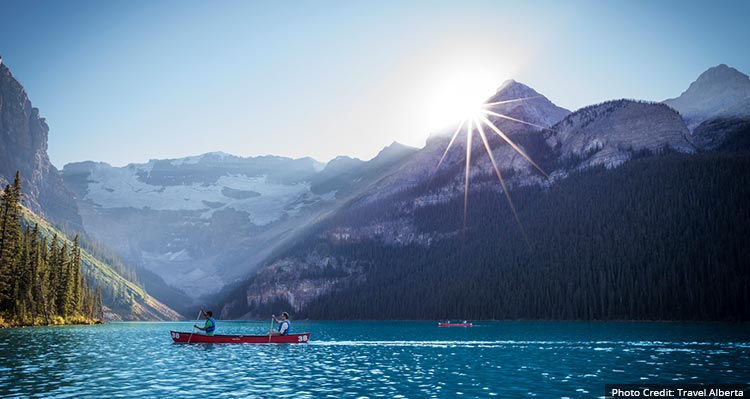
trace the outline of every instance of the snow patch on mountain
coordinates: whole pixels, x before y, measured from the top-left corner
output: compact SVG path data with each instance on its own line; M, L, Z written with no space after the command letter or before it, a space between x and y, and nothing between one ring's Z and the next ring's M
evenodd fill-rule
M306 205L320 201L329 201L334 194L328 193L317 195L311 193L309 183L282 184L270 181L266 175L258 176L249 176L234 174L220 176L215 184L195 183L182 185L158 186L148 184L139 179L139 174L150 169L137 167L114 168L106 164L96 164L88 177L89 184L84 200L90 201L102 208L127 208L178 211L204 211L201 217L208 218L217 210L229 208L248 213L253 224L261 226L276 221L284 216L298 212ZM258 194L245 198L234 195L228 196L228 189L240 192L250 192Z

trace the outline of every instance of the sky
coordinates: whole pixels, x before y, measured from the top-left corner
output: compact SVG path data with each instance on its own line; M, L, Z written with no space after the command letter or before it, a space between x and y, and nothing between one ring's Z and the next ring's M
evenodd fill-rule
M0 11L0 55L50 126L48 154L58 169L70 162L93 160L118 165L222 151L241 156L273 155L314 158L324 162L342 154L368 160L393 141L421 148L427 137L458 117L451 112L470 102L481 102L508 78L529 85L561 107L571 110L610 99L629 98L659 101L678 96L705 69L723 63L750 73L750 1L438 1L163 1L67 1L3 0Z

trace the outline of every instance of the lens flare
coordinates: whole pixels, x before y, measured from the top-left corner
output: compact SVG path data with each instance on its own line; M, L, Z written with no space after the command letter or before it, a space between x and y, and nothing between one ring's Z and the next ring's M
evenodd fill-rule
M459 123L439 161L433 174L437 172L454 143L461 132L463 127L466 126L466 150L464 178L464 216L463 225L465 230L467 226L469 192L470 172L472 152L472 141L474 129L476 130L488 155L495 173L500 183L503 192L508 202L511 211L525 241L530 249L530 244L519 218L507 186L490 147L484 128L487 127L493 131L515 151L548 179L549 176L529 155L514 142L487 117L489 116L550 131L550 128L529 122L493 111L491 108L500 105L534 99L542 96L522 98L481 104L480 106L465 112L467 117Z

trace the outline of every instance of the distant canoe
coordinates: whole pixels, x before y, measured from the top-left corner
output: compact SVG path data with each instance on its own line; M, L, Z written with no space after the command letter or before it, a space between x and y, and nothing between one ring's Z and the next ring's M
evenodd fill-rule
M196 333L171 331L171 337L175 343L249 343L253 344L268 343L307 343L310 337L309 333L292 334L286 335L274 336L262 335L217 335L209 336Z
M438 323L438 327L471 327L474 325L471 323Z

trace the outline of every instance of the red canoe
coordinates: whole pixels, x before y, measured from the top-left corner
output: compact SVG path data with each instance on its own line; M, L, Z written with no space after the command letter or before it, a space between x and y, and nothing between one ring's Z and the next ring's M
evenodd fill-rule
M175 343L263 343L307 343L310 337L309 333L292 334L279 336L271 336L269 340L269 335L217 335L209 336L196 333L171 331L171 337Z
M474 325L471 323L438 323L438 326L441 327L471 327Z

